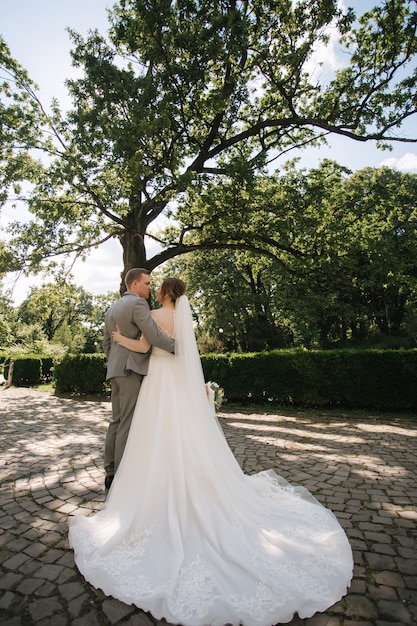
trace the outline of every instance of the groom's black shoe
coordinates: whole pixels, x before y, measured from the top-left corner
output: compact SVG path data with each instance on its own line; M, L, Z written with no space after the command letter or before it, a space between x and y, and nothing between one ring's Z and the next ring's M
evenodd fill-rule
M106 490L110 489L112 483L114 478L114 475L109 475L105 477L105 486Z

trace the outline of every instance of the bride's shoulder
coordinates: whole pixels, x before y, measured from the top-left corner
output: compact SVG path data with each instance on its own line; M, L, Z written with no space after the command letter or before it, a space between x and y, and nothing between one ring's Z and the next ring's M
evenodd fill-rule
M168 313L167 310L162 307L160 309L156 309L151 312L160 330L161 330L166 334L173 337L173 329L174 331L173 322L173 317L172 312Z
M157 320L157 319L161 319L162 308L159 309L155 309L151 311L151 315Z

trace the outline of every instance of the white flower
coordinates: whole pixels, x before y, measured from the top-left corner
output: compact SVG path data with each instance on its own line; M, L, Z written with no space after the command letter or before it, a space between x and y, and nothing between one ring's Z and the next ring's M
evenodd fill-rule
M219 410L223 403L226 399L224 395L224 391L217 383L209 380L206 384L206 390L208 397L214 404L215 410Z

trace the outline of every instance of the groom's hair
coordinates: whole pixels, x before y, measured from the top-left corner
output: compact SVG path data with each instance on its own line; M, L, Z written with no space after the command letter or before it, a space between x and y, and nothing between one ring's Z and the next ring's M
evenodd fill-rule
M125 280L125 284L127 289L129 289L130 285L136 280L140 280L143 274L150 275L151 271L147 269L143 268L132 268L126 273Z

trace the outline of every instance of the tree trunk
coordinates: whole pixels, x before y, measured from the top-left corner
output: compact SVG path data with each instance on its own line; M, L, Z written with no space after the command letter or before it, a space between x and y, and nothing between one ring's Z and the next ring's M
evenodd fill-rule
M124 281L127 271L133 268L143 268L151 270L147 261L143 235L138 232L134 233L127 231L120 239L123 250L123 270L121 274L120 292L121 296L126 290L126 287Z

